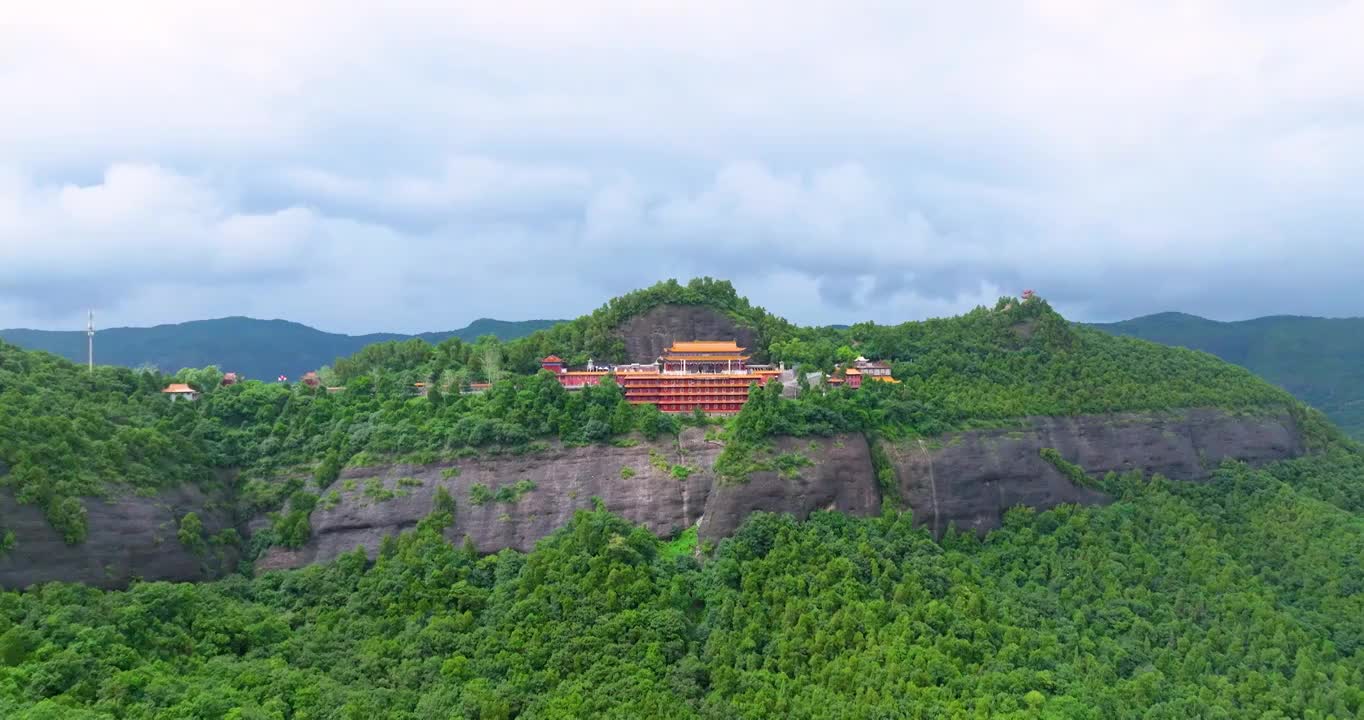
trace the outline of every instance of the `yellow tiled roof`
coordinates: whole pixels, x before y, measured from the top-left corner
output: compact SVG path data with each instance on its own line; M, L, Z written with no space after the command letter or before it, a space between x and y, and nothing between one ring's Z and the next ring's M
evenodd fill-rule
M747 360L750 356L730 355L698 355L683 357L678 357L670 354L664 356L665 359L676 361L698 361L707 362L737 360Z
M735 341L676 341L665 353L705 353L728 352L740 352L746 348L739 347Z

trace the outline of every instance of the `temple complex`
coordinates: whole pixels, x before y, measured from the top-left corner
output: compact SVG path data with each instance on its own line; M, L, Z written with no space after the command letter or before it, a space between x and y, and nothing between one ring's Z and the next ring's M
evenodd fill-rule
M627 401L636 404L654 404L667 413L687 413L698 408L709 414L737 413L747 400L752 387L764 385L779 377L782 371L771 366L750 364L744 348L730 341L676 341L653 363L635 363L626 365L598 366L590 361L585 369L572 370L561 357L550 355L541 361L541 368L554 374L563 387L572 390L599 384L608 374L623 388ZM829 385L856 389L862 386L864 378L882 382L899 383L892 377L890 364L860 358L825 379Z
M675 341L654 364L634 364L600 368L590 363L586 370L570 370L562 359L552 355L542 360L542 368L554 373L564 388L575 389L598 384L609 374L623 388L627 401L636 404L655 404L662 412L677 413L691 412L698 408L709 414L737 413L746 401L752 387L764 385L778 376L781 371L768 366L750 366L744 348L731 341Z

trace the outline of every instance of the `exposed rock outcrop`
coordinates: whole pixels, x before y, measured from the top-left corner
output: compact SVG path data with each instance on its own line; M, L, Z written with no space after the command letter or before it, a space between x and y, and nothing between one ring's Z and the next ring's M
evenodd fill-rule
M10 491L0 492L0 526L16 533L17 547L0 557L0 587L14 589L51 581L79 582L102 587L124 587L132 580L198 580L216 577L225 569L235 569L238 561L235 547L222 548L222 557L213 546L199 556L181 544L177 536L180 520L190 511L198 514L206 535L213 535L231 526L231 503L222 497L208 495L194 486L183 486L148 497L129 493L107 498L84 498L87 515L87 541L76 545L67 545L38 506L18 504Z
M716 484L706 501L706 511L699 529L701 538L716 539L731 535L749 514L759 511L789 513L802 519L815 510L836 510L855 515L871 515L879 512L881 500L866 440L860 435L815 439L779 438L774 443L776 453L798 453L812 462L811 467L801 468L788 476L772 471L752 473L745 483Z
M711 471L722 446L706 440L701 429L688 429L678 438L630 446L553 447L538 453L460 460L452 463L347 469L311 515L312 539L301 550L272 549L257 560L257 570L289 568L330 560L359 546L374 554L384 537L411 528L432 509L437 487L445 487L456 501L456 518L446 537L459 544L467 536L480 551L526 550L599 498L604 507L665 536L697 524L703 539L726 537L753 511L788 512L802 518L817 509L834 509L861 516L879 513L881 501L870 450L861 436L775 440L777 453L798 453L811 462L786 473L758 472L742 484L719 484ZM1075 485L1038 455L1047 446L1094 475L1138 469L1180 480L1204 480L1222 459L1233 458L1257 464L1301 455L1305 448L1290 414L1235 415L1209 409L1163 414L1123 414L1022 420L1011 429L981 430L885 445L902 501L912 508L917 521L940 535L951 524L980 533L999 526L1002 512L1019 503L1043 509L1063 503L1095 504L1109 500L1101 493ZM88 499L89 539L78 547L65 545L36 506L17 505L9 494L0 494L0 526L15 530L20 545L0 560L0 585L11 589L54 579L120 587L132 578L194 580L212 576L213 564L183 548L175 536L179 520L190 510L198 512L209 534L229 526L228 503L187 487L148 498Z
M908 441L886 446L897 475L901 497L915 511L915 519L940 535L953 522L959 530L986 531L1000 526L1002 512L1018 504L1044 509L1063 503L1096 504L1108 500L1102 493L1075 485L1038 454L1041 448L1052 448L1093 476L1135 470L1187 481L1205 480L1225 458L1258 464L1302 455L1304 447L1295 423L1287 412L1267 415L1235 415L1208 408L1176 413L1131 413L1069 417L1028 418L1015 428L956 433L930 441Z
M652 363L675 341L733 339L741 346L754 350L755 335L752 329L737 324L725 314L707 306L663 304L632 318L620 326L618 333L622 339L630 362Z
M605 447L558 448L531 455L426 466L397 466L348 470L332 487L340 501L330 508L325 501L312 515L313 540L300 550L272 549L257 561L257 570L288 568L331 559L361 546L372 554L384 537L412 527L432 509L437 487L444 487L456 501L455 523L446 533L453 543L467 538L483 553L507 548L528 551L536 541L567 523L577 509L589 509L598 498L605 508L662 535L671 535L699 522L703 538L718 538L731 534L748 514L757 511L787 512L801 518L818 509L836 509L855 514L876 513L880 502L865 440L860 436L811 439L782 438L777 444L779 452L799 453L812 463L785 477L775 472L756 472L746 484L717 484L711 468L722 447L704 440L703 431L687 428L676 442L643 443L631 448ZM476 484L493 494L526 479L535 486L512 502L493 500L474 504ZM379 500L391 492L398 496Z
M444 487L456 501L455 525L446 532L451 541L460 542L467 536L479 551L490 552L506 548L530 550L536 541L567 523L577 509L590 509L597 497L612 511L661 535L671 534L698 522L713 480L710 469L722 447L705 441L702 432L686 430L676 441L643 442L633 447L599 446L549 449L535 454L464 460L449 464L348 469L324 495L323 503L312 513L313 539L303 550L274 549L258 560L257 569L273 569L329 560L360 545L373 553L384 537L412 527L432 509L437 487ZM475 485L494 494L526 479L535 485L511 503L491 499L480 504L475 501ZM334 491L341 501L329 508L327 498ZM389 492L396 494L390 499L380 499Z

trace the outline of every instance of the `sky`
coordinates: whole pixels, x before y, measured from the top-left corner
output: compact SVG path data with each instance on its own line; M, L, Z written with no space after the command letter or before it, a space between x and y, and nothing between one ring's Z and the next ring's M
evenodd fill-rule
M1228 320L1271 314L1364 316L1364 2L1054 0L960 3L852 0L721 3L622 1L452 3L73 1L16 3L0 22L0 327L82 329L88 307L102 326L145 325L231 315L289 319L339 332L442 330L479 318L565 318L588 312L613 296L670 277L725 277L753 301L800 324L891 322L954 314L1031 287L1073 320L1109 321L1173 309Z

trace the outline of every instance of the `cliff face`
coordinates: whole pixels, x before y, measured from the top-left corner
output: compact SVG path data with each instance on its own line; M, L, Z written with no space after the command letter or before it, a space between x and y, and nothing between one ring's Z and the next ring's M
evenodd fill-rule
M881 500L866 440L860 435L815 439L779 438L774 443L776 453L799 453L813 463L788 477L772 471L753 473L745 483L716 484L706 501L706 511L699 529L700 538L717 539L731 535L748 515L757 511L790 513L802 519L814 510L836 510L857 515L872 515L879 512Z
M617 332L624 342L628 358L630 362L652 363L675 341L733 339L742 347L753 349L755 336L751 329L734 323L728 316L709 307L665 304L657 306L621 325Z
M1039 455L1040 448L1055 448L1065 459L1082 467L1092 476L1135 470L1183 481L1205 480L1225 458L1257 464L1298 456L1305 452L1296 425L1287 413L1262 416L1231 415L1207 409L1171 414L1121 414L1028 419L1018 428L956 433L934 441L912 441L886 446L898 479L901 497L914 510L916 522L929 526L939 537L952 522L958 529L982 532L1000 526L1002 511L1019 504L1044 509L1063 503L1096 504L1108 500L1102 493L1075 485Z
M328 560L361 546L373 555L384 537L411 528L432 509L437 487L445 487L456 501L456 518L446 537L457 543L469 539L479 551L526 550L599 498L604 507L665 536L698 524L702 539L727 537L753 511L788 512L802 518L817 509L834 509L862 516L879 513L881 500L869 449L861 436L775 440L777 453L799 453L811 462L793 473L757 472L744 484L718 484L711 469L722 447L690 428L678 438L622 447L553 448L539 453L418 466L402 465L349 469L328 490L311 517L312 539L300 550L272 549L257 560L257 570L290 568ZM1232 458L1257 464L1301 455L1304 448L1289 414L1248 416L1196 409L1178 414L1126 414L1021 420L1013 429L972 431L885 446L902 499L914 512L916 521L939 535L950 525L982 532L999 526L1002 512L1019 503L1043 509L1062 503L1106 503L1104 494L1075 485L1038 455L1047 446L1092 474L1138 470L1191 481L1207 478L1222 459ZM80 546L66 546L36 507L17 505L9 495L0 493L0 524L16 533L19 545L0 560L0 585L11 589L54 579L120 587L132 579L199 580L236 565L233 557L220 565L190 553L176 539L177 524L187 511L198 511L209 534L229 525L229 501L186 487L148 498L89 499L89 539ZM479 503L480 485L490 497Z
M324 500L310 517L314 536L306 547L296 550L273 549L258 561L257 569L271 569L327 561L360 545L372 552L385 537L413 526L432 509L437 487L444 487L456 501L456 522L446 535L456 543L468 536L479 551L490 552L506 548L530 550L536 541L566 523L577 509L590 509L597 497L611 510L664 536L694 524L701 516L713 478L709 470L720 448L692 429L673 442L659 441L626 448L606 446L555 448L531 455L462 460L452 464L347 469L323 496ZM535 485L511 502L492 499L480 504L475 501L475 486L481 485L493 494L526 479ZM334 491L341 501L330 508L325 498ZM673 466L689 468L674 475ZM382 500L385 490L397 496Z
M608 509L665 537L699 523L702 537L722 537L732 532L751 511L789 512L804 518L814 509L834 508L860 514L874 512L879 504L865 441L859 436L810 440L782 439L782 451L799 451L813 462L790 479L771 473L756 473L747 485L717 485L711 469L722 446L704 440L703 431L687 428L676 441L660 441L627 448L609 447L556 448L532 455L424 466L396 466L348 470L330 489L341 499L329 509L325 501L312 515L313 538L306 547L293 551L275 547L257 561L258 571L328 561L359 546L373 553L384 537L412 527L432 509L437 487L444 487L456 501L455 523L445 534L454 543L468 538L482 553L508 548L529 551L536 541L567 523L575 510L591 508L596 498ZM535 486L512 501L490 500L476 504L474 486L481 485L493 494L527 480ZM382 500L388 490L398 496Z
M88 537L84 543L68 546L37 506L18 504L8 490L0 494L0 526L15 533L17 545L0 558L0 588L16 589L51 581L79 582L104 587L124 587L133 579L154 580L207 580L237 566L237 549L225 548L221 558L211 546L201 557L183 546L176 537L180 520L190 511L198 514L208 536L231 526L230 499L210 496L195 487L185 486L146 497L130 494L107 498L86 498Z
M701 539L728 537L753 511L786 512L801 518L820 508L868 516L880 512L881 497L866 440L859 435L811 439L777 438L776 453L800 453L812 463L787 477L775 472L754 473L745 484L719 484L710 470L721 446L704 441L701 431L689 428L676 443L651 443L629 448L603 447L555 449L529 457L462 461L454 478L441 466L400 466L349 471L334 487L342 500L330 509L320 507L312 516L314 539L301 551L272 550L257 563L260 571L326 561L362 545L372 554L384 536L412 527L431 509L437 485L445 487L457 501L456 521L446 535L455 543L468 537L479 550L531 549L535 541L563 525L577 508L590 508L594 496L607 508L664 536L698 523ZM1017 428L957 433L930 441L911 441L886 446L902 499L914 512L916 521L940 536L953 522L958 529L984 532L1000 526L1003 511L1020 504L1045 509L1064 503L1097 504L1109 501L1103 493L1075 485L1038 455L1041 448L1053 448L1094 475L1135 470L1182 480L1204 480L1224 458L1260 463L1301 455L1304 447L1289 415L1239 416L1212 410L1196 410L1178 414L1129 414L1025 419ZM472 486L482 484L492 492L525 479L536 487L513 502L471 503ZM364 485L409 493L383 502L365 496ZM685 465L693 470L681 481L664 464Z

